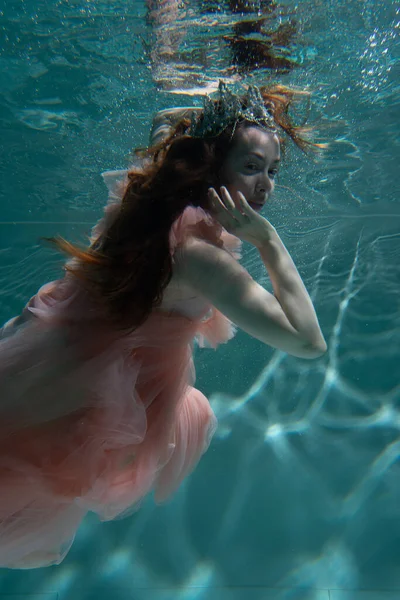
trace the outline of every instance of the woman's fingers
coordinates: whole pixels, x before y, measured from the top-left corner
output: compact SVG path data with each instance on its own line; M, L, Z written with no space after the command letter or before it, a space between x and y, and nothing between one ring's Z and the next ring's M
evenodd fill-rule
M242 209L242 205L239 201L239 206L236 205L231 196L228 190L223 186L221 189L221 194L223 198L224 204L227 208L230 213L236 220L241 221L243 217L247 217L247 216ZM243 195L239 191L237 194L242 196L243 200L246 202Z
M226 187L222 186L220 189L221 195L225 205L228 210L234 211L236 208L234 203Z
M226 210L226 208L221 199L213 187L208 189L208 194L210 198L213 203L214 208L217 210Z
M233 231L238 224L237 220L232 213L232 210L228 209L224 202L216 191L212 187L208 191L209 197L212 203L213 208L216 213L217 218L221 225L228 231Z
M221 188L221 192L223 195L225 203L229 203L229 209L233 217L240 223L245 222L247 223L253 212L251 208L248 204L244 196L241 192L237 191L237 204L234 203L231 196L226 188Z
M220 194L218 194L214 188L210 188L208 191L214 209L218 215L218 219L223 227L229 231L233 232L242 226L248 223L251 216L252 210L248 204L243 194L238 193L238 208L235 204L227 188L223 186L220 189Z
M208 190L208 194L212 204L212 206L222 224L222 221L226 222L230 217L229 213L224 203L220 197L217 193L213 187Z
M246 216L250 217L255 212L248 203L244 195L240 192L238 192L238 197L240 206L242 211Z
M229 195L223 194L221 192L221 196L216 192L214 188L209 188L209 194L213 202L214 207L219 213L221 215L232 217L232 205L234 210L234 205ZM229 199L231 202L230 204Z

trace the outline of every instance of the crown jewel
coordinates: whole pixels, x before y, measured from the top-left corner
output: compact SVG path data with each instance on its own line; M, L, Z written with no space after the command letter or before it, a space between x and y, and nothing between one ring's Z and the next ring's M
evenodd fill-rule
M224 82L220 80L218 90L219 99L215 102L207 96L204 97L204 107L200 115L193 113L190 131L191 137L214 137L219 135L224 129L230 125L236 125L239 120L246 120L259 125L272 131L276 131L276 126L272 115L265 106L262 96L258 87L254 85L249 86L246 94L243 99L229 90Z

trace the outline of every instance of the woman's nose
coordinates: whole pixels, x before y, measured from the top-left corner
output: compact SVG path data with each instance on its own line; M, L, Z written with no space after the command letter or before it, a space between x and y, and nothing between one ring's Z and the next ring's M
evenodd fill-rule
M272 184L270 178L266 175L257 185L257 192L260 193L266 194L270 192L272 188Z

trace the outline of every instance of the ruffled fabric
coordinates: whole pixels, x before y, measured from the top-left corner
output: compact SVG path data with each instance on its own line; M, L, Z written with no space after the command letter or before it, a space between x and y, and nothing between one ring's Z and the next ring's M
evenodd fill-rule
M103 216L92 229L91 238L92 243L98 238L112 222L118 213L121 201L128 183L128 170L115 170L113 171L107 171L102 173L102 177L108 191L108 199L105 207Z
M27 305L22 322L10 326L0 339L0 567L31 568L59 564L68 552L79 524L88 511L95 511L102 520L114 519L135 510L146 495L153 489L157 503L166 500L193 469L208 446L216 427L216 419L206 397L194 387L193 342L197 338L200 344L215 347L234 336L234 326L212 306L192 320L178 312L157 310L131 334L122 336L100 318L86 293L72 276L67 275L64 279L44 285ZM201 209L188 207L174 225L171 234L171 253L190 235L197 235L238 254L239 241L225 232ZM110 206L117 205L120 195L116 195Z

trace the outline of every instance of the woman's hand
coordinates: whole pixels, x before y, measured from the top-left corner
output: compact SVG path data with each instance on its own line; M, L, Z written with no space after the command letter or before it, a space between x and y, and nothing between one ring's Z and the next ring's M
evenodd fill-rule
M237 192L238 200L238 206L236 206L229 192L226 187L220 187L220 196L213 187L208 190L212 209L219 223L230 233L238 237L242 240L250 243L257 247L261 246L271 238L271 234L275 231L270 222L252 209L241 192Z

